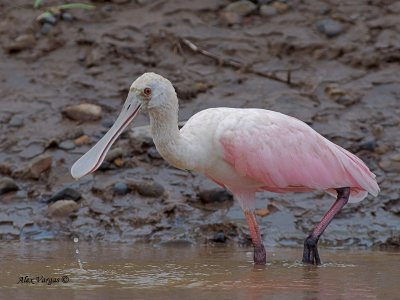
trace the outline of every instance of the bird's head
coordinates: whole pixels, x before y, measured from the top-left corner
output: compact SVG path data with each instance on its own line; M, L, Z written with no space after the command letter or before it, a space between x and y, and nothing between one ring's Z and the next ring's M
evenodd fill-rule
M93 172L98 169L112 145L125 128L130 124L137 115L141 108L145 111L151 114L160 112L177 111L178 107L178 102L175 91L170 81L159 75L154 73L145 73L135 80L131 86L126 100L120 113L114 124L106 134L95 145L72 166L71 171L71 175L77 179Z
M170 81L163 77L157 74L153 73L145 73L134 81L131 86L129 92L127 99L124 106L126 109L129 105L134 106L140 105L145 112L159 110L171 109L177 106L177 99L175 91Z

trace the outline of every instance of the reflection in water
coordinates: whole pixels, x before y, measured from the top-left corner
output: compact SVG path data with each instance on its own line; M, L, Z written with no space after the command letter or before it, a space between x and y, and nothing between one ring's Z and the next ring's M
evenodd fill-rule
M265 267L253 266L246 249L211 247L188 247L180 248L168 247L136 246L121 244L108 245L79 243L78 257L80 263L78 268L75 253L78 243L34 243L30 244L14 243L5 243L1 253L4 258L0 263L2 272L0 286L5 293L18 291L20 296L31 296L34 292L40 297L50 290L57 291L58 298L65 299L91 296L100 294L103 299L121 297L142 297L184 299L194 296L198 299L258 299L262 298L287 299L359 299L394 298L400 273L397 265L392 262L399 259L399 253L372 252L335 252L325 249L324 256L325 264L319 267L304 265L297 260L301 253L296 249L277 249L268 253L269 262ZM42 285L17 284L17 278L24 275L37 276L68 276L70 282L62 284Z

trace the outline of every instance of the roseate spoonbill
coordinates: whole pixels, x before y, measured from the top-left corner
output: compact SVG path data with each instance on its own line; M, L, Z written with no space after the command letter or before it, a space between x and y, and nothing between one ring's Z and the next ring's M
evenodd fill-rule
M306 124L298 119L273 111L258 109L212 108L201 111L190 118L182 129L178 130L178 98L170 81L154 73L145 73L133 82L122 110L114 124L101 140L72 166L71 173L74 178L79 178L94 171L100 166L112 144L138 113L141 108L150 115L151 131L156 147L162 157L175 167L185 170L194 170L203 174L232 193L241 205L248 224L254 249L254 264L266 264L266 254L255 215L255 192L268 191L277 193L296 192L305 192L322 189L337 199L304 242L303 263L321 264L317 246L318 240L328 225L347 202L353 203L361 201L369 193L377 197L379 189L375 176L359 158L323 137Z

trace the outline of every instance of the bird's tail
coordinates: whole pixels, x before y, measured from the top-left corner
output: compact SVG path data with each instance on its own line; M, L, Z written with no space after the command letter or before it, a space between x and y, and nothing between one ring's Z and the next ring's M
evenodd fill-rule
M351 192L349 200L350 203L355 203L360 201L364 199L369 193L374 196L377 196L380 191L379 187L376 180L376 175L372 173L362 160L355 155L346 150L339 146L334 144L340 154L338 157L346 171L347 174L352 180L354 184L351 188ZM336 191L330 190L329 189L328 193L336 195Z

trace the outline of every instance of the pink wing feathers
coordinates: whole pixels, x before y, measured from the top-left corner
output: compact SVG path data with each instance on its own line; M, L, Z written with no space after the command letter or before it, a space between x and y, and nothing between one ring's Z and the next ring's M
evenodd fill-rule
M276 112L256 109L249 109L226 117L218 126L217 135L224 151L224 159L233 166L238 173L256 180L263 184L261 189L273 192L286 192L291 191L296 192L316 190L324 190L336 197L335 188L346 187L351 187L351 194L349 202L357 202L365 198L368 192L375 196L379 193L379 188L374 175L363 162L356 156L326 139L300 120Z

